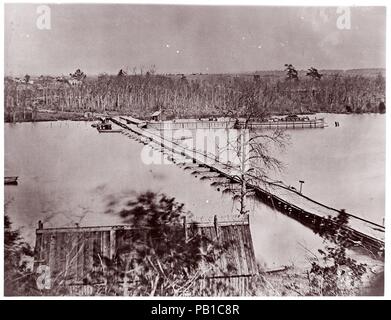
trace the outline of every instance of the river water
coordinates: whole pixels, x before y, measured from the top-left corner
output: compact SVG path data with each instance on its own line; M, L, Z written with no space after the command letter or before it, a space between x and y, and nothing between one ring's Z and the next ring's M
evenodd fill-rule
M81 226L120 224L120 218L103 212L110 198L149 190L164 193L185 204L185 208L197 216L226 215L238 212L231 195L222 193L207 180L201 180L175 164L146 164L141 161L142 145L121 134L100 134L86 122L59 121L52 122L5 124L5 175L19 175L18 186L5 186L5 197L6 211L15 226L20 228L24 237L33 243L38 220L43 220L46 227L71 226L78 222ZM385 195L385 115L334 115L326 114L326 121L331 125L324 129L289 130L290 143L280 156L287 166L278 178L298 188L298 180L304 180L303 193L333 207L344 208L349 212L379 223L383 222ZM322 240L308 228L256 201L249 202L252 234L256 256L260 264L270 267L289 264L302 265L307 264L306 249L313 250L322 246ZM334 127L334 121L339 121L340 127Z

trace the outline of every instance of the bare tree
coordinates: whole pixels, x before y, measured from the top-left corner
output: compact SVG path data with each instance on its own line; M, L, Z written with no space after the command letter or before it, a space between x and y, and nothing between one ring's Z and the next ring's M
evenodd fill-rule
M270 107L274 102L273 98L269 99L261 92L260 94L252 84L243 89L237 100L236 104L232 105L225 110L224 116L234 117L235 121L235 128L238 132L228 142L228 151L235 156L235 165L231 167L234 180L240 184L240 189L235 191L234 197L239 199L240 206L239 210L242 215L248 213L246 206L246 197L254 192L248 185L256 186L267 183L270 171L278 171L282 170L283 166L282 162L274 156L273 149L283 149L288 141L288 136L283 130L279 129L272 130L266 129L258 130L254 130L256 121L263 120L268 116Z
M235 142L233 150L238 160L238 167L234 176L235 180L239 182L240 187L235 196L239 198L240 207L238 211L242 214L248 213L247 206L247 196L252 195L254 191L250 186L266 186L270 180L269 176L271 172L283 170L283 163L273 155L273 149L282 149L284 148L288 138L284 131L279 129L261 133L247 129L239 129L239 133Z

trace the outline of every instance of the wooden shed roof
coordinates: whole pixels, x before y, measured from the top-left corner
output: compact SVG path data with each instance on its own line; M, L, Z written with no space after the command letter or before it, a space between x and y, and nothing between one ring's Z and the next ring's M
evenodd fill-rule
M157 110L159 111L155 111L155 112L151 114L151 117L155 117L160 115L161 114L161 110Z

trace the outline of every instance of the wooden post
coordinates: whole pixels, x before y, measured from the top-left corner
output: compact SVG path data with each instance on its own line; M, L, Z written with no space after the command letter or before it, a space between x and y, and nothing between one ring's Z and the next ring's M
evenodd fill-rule
M217 238L219 238L218 222L217 215L214 215L214 226Z
M186 216L184 216L183 219L183 226L184 230L185 240L187 243L188 236L187 229L187 225Z
M110 243L109 254L109 258L112 259L114 258L116 249L116 231L114 230L110 230L110 235L109 239Z
M300 195L302 192L302 186L304 182L303 180L299 180L300 186Z
M218 162L219 162L220 158L220 153L219 142L216 142L216 138L215 141L215 161Z

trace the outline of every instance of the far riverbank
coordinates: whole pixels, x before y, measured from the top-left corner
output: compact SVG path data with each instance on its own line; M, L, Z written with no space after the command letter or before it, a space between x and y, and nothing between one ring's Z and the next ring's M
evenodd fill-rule
M52 110L38 111L24 110L26 111L6 112L4 114L4 123L27 122L34 122L57 121L62 121L66 120L75 121L93 121L98 120L99 117L104 116L118 116L120 113L113 111L108 112L105 114L93 112L60 111ZM341 112L339 113L332 113L335 114L357 115L362 114L380 114L375 112L361 113L357 113ZM277 114L277 113L272 116L282 116L286 114ZM135 116L130 114L121 114L125 116ZM301 115L312 114L316 114L314 113L304 113ZM137 117L144 120L145 117ZM195 117L193 118L197 119L200 117ZM213 117L217 117L214 114ZM166 120L172 120L171 118Z

